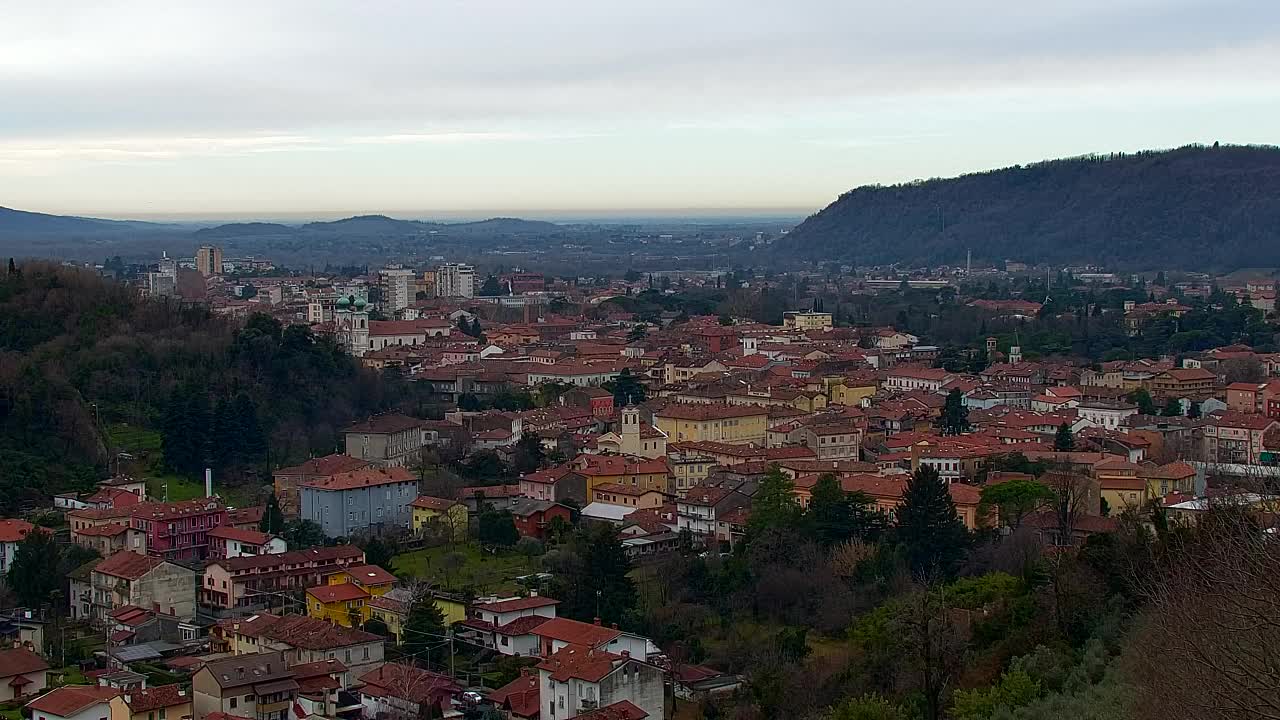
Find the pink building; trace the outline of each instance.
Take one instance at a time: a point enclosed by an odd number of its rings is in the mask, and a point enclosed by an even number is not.
[[[148,554],[171,560],[203,560],[209,556],[209,532],[215,528],[228,524],[227,511],[218,498],[199,498],[192,500],[169,503],[142,503],[130,507],[131,527],[146,533],[146,546]]]

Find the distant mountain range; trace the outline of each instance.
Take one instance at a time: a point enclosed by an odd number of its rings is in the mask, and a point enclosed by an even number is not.
[[[172,230],[174,226],[158,223],[135,221],[124,221],[44,214],[0,207],[0,233],[18,234],[85,233],[91,234],[154,230],[159,231]]]
[[[779,260],[834,261],[859,265],[898,264],[911,266],[964,263],[969,250],[976,262],[1001,264],[1005,259],[1062,264],[1089,263],[1137,269],[1171,268],[1228,270],[1243,267],[1280,266],[1280,148],[1256,146],[1195,147],[1172,150],[1064,159],[961,176],[890,186],[868,186],[854,189],[809,218],[773,246]]]

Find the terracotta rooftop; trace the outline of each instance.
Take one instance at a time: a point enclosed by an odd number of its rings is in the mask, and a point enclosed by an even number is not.
[[[574,716],[571,720],[644,720],[649,717],[648,713],[628,700],[622,700],[603,707]]]
[[[430,510],[440,511],[444,511],[457,504],[458,501],[424,495],[420,495],[414,501],[410,503],[411,507]]]
[[[340,473],[302,483],[303,486],[328,491],[341,491],[392,484],[416,482],[414,474],[404,467],[391,467],[385,468],[367,467],[355,471]]]
[[[364,433],[371,434],[391,434],[403,432],[423,427],[423,421],[406,415],[390,413],[372,416],[364,421],[356,423],[346,428],[343,432],[358,434]]]
[[[690,403],[673,403],[656,412],[654,416],[680,420],[701,421],[721,419],[728,419],[768,415],[768,410],[762,406],[746,405],[702,404]]]
[[[352,583],[341,583],[334,585],[326,585],[308,588],[306,594],[325,604],[337,602],[348,602],[368,598],[369,594],[362,588]]]
[[[612,641],[621,634],[619,630],[598,625],[557,617],[539,627],[536,634],[542,637],[575,645],[580,645],[590,647],[598,647]]]
[[[489,603],[478,603],[473,605],[474,609],[501,614],[557,605],[561,601],[543,596],[531,596],[529,597],[516,598]]]
[[[347,567],[344,571],[349,576],[362,585],[382,585],[396,582],[396,576],[380,566],[367,564]]]
[[[122,550],[107,557],[94,568],[94,572],[135,581],[165,562],[158,558]]]
[[[133,690],[124,694],[126,704],[132,713],[143,713],[184,704],[192,702],[192,695],[180,684],[171,684]]]
[[[0,678],[8,678],[18,675],[49,670],[49,665],[40,656],[31,651],[24,648],[13,648],[15,649],[0,650]]]
[[[226,526],[222,526],[213,529],[208,532],[208,537],[237,541],[245,544],[256,545],[262,545],[267,543],[271,540],[273,536],[269,534],[257,531],[247,530]]]
[[[70,717],[98,703],[106,703],[123,692],[119,689],[94,685],[69,685],[54,690],[28,703],[26,707],[36,712],[63,717]]]
[[[273,475],[325,476],[343,472],[350,472],[366,466],[368,462],[343,454],[334,454],[318,458],[313,458],[299,465],[276,470]]]
[[[524,673],[515,680],[489,693],[488,699],[495,705],[508,711],[517,717],[530,718],[538,715],[540,710],[540,699],[539,678],[537,673]]]
[[[614,671],[615,661],[623,660],[623,656],[597,649],[585,644],[571,643],[552,654],[537,665],[538,669],[549,671],[551,679],[561,683],[576,680],[590,682],[598,682]]]

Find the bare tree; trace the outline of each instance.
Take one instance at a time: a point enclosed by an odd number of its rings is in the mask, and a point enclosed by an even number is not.
[[[962,667],[966,632],[963,611],[949,607],[944,589],[932,588],[915,594],[904,601],[905,611],[897,619],[898,630],[907,650],[903,663],[907,674],[914,676],[915,687],[923,694],[925,702],[925,719],[938,720],[942,715],[944,696],[949,686]]]
[[[1085,515],[1096,515],[1100,513],[1100,495],[1096,481],[1087,474],[1067,468],[1055,468],[1045,473],[1040,479],[1053,491],[1055,496],[1051,503],[1058,524],[1057,533],[1057,544],[1062,545],[1072,544],[1077,521]]]
[[[1202,517],[1189,542],[1173,551],[1165,568],[1145,588],[1150,604],[1146,622],[1137,631],[1125,661],[1141,696],[1135,706],[1140,718],[1160,719],[1186,717],[1208,720],[1280,719],[1280,585],[1280,543],[1260,527],[1255,510],[1239,507],[1214,507]]]

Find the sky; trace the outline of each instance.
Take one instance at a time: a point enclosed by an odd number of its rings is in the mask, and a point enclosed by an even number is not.
[[[1280,144],[1280,3],[1273,0],[937,0],[645,0],[436,0],[355,2],[223,0],[219,2],[0,0],[0,205],[34,211],[115,217],[334,216],[363,212],[544,215],[698,209],[815,211],[855,186],[951,175],[1056,157],[1204,143]]]

